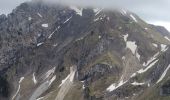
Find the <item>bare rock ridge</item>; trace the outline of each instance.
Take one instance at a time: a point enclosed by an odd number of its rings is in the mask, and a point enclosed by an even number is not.
[[[122,9],[112,11],[98,8],[82,8],[73,6],[51,5],[45,3],[41,1],[30,1],[22,4],[15,9],[8,16],[0,15],[0,100],[170,100],[170,94],[169,92],[170,88],[170,33],[165,28],[148,24],[141,19],[135,14],[129,11]]]

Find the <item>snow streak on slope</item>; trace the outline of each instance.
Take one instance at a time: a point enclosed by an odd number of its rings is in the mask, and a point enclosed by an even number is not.
[[[50,39],[55,32],[59,30],[57,29],[60,29],[60,26],[58,26],[49,36],[48,38]]]
[[[74,77],[76,72],[76,66],[72,66],[74,67],[70,67],[70,73],[62,82],[59,87],[60,87],[60,89],[55,99],[56,100],[63,100],[65,96],[69,91],[73,84]]]
[[[150,68],[156,64],[159,60],[157,60],[153,61],[153,62],[148,65],[150,66],[148,66],[144,69],[139,70],[138,73],[143,73],[150,69]]]
[[[156,59],[156,58],[159,54],[159,52],[157,53],[146,62],[148,63],[143,63],[143,66],[147,66]]]
[[[170,63],[169,65],[165,70],[157,82],[158,83],[163,80],[163,79],[166,75],[167,72],[170,68]]]
[[[138,22],[136,18],[131,14],[130,17],[136,22]]]
[[[21,77],[19,81],[19,85],[16,93],[12,98],[12,100],[14,100],[18,94],[20,90],[20,85],[21,83],[24,79],[24,77]]]
[[[37,82],[37,81],[35,77],[35,73],[33,73],[33,78],[32,79],[35,85]]]
[[[39,13],[37,13],[38,16],[42,18],[42,15]]]
[[[95,12],[95,16],[99,14],[103,9],[94,9],[93,11]]]
[[[120,87],[126,83],[128,81],[122,82],[124,81],[120,81],[117,86],[115,83],[110,85],[106,90],[110,92]]]
[[[130,76],[132,78],[136,76],[138,74],[134,73]]]
[[[117,84],[115,83],[110,85],[106,90],[110,92],[120,87],[126,83],[127,81],[124,82],[123,79],[123,75],[120,79],[119,83]]]
[[[169,39],[166,35],[164,38],[168,40],[169,41],[170,41],[170,37]]]
[[[64,21],[64,24],[68,22],[72,17],[73,16],[70,17]]]
[[[140,56],[138,52],[136,52],[136,56],[140,62]]]
[[[62,80],[61,84],[58,86],[61,87],[70,77],[70,73],[66,78]]]
[[[123,9],[122,9],[119,11],[123,14],[121,15],[126,15],[127,13],[127,11]]]
[[[41,84],[40,85],[33,93],[29,100],[35,100],[40,96],[49,88],[56,78],[56,75],[55,75],[49,80],[48,80]]]
[[[56,67],[54,67],[48,71],[45,75],[45,79],[47,79],[50,75],[54,74]]]

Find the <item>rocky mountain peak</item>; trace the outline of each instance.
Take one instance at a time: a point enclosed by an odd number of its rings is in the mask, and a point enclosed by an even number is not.
[[[169,47],[170,43],[170,36],[167,30],[161,27],[159,27],[148,24],[135,14],[131,12],[122,9],[116,10],[111,10],[95,8],[83,8],[74,6],[50,5],[36,0],[22,4],[12,11],[13,12],[7,16],[1,14],[0,18],[0,87],[2,91],[0,91],[0,99],[5,100],[127,100],[167,100],[169,94],[164,87],[169,88],[168,81],[169,83],[169,72],[170,64],[169,60],[170,56],[170,51]]]

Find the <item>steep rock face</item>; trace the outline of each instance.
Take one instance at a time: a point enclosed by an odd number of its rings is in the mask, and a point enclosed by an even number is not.
[[[0,16],[0,40],[1,44],[0,53],[0,86],[2,91],[0,91],[0,99],[5,100],[52,100],[120,100],[124,99],[131,100],[150,100],[155,99],[160,100],[168,100],[168,96],[162,96],[163,94],[167,95],[163,87],[169,82],[169,67],[170,51],[169,47],[170,43],[170,37],[167,31],[148,24],[143,21],[136,15],[128,11],[122,10],[116,10],[112,11],[101,9],[80,8],[72,6],[51,5],[36,1],[31,1],[33,2],[24,3],[19,6],[10,14],[7,17],[3,15]]]

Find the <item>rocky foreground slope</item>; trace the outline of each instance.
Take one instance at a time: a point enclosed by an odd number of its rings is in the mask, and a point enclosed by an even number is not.
[[[154,26],[146,23],[133,13],[122,9],[113,11],[102,9],[82,8],[71,6],[51,5],[36,1],[24,3],[15,9],[8,16],[2,15],[0,17],[0,100],[169,100],[170,90],[170,47],[170,33],[162,27]]]

